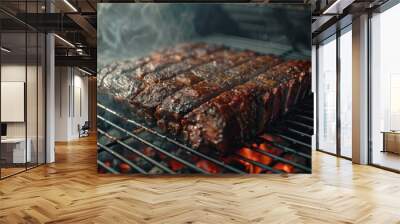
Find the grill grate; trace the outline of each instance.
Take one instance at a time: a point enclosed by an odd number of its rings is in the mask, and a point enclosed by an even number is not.
[[[207,155],[184,144],[178,139],[162,134],[154,128],[144,124],[137,119],[130,119],[122,112],[109,108],[102,104],[98,103],[98,132],[99,136],[108,140],[106,144],[98,143],[98,148],[99,152],[106,153],[113,158],[128,165],[131,173],[148,174],[153,174],[151,167],[157,167],[161,173],[173,174],[177,173],[164,161],[168,161],[172,160],[187,168],[188,173],[193,173],[210,174],[210,172],[197,166],[195,161],[193,161],[193,156],[205,160],[222,169],[223,173],[246,174],[244,170],[232,165],[226,163],[220,159],[211,155]],[[263,142],[267,142],[280,149],[285,153],[289,153],[303,158],[307,164],[302,164],[262,150],[252,147],[250,143],[243,145],[253,151],[272,158],[274,163],[278,162],[291,165],[301,173],[311,173],[311,136],[314,129],[309,125],[312,120],[312,111],[309,106],[313,103],[308,99],[295,107],[296,114],[291,114],[285,115],[283,119],[275,124],[268,132],[285,140],[284,142],[278,142],[262,139]],[[234,155],[242,160],[255,166],[272,173],[286,173],[269,165],[268,165],[249,159],[238,153]],[[143,164],[138,164],[133,160],[128,159],[124,153],[119,152],[121,148],[131,153],[145,161],[150,165],[148,169],[143,168]],[[107,164],[103,161],[98,160],[98,167],[112,173],[120,173],[119,167]],[[150,147],[156,153],[161,154],[163,159],[159,161],[148,155],[140,149],[144,147]],[[261,137],[256,137],[255,141],[260,141]],[[138,147],[138,142],[143,147]]]

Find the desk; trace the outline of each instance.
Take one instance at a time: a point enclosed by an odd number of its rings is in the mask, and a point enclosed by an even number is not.
[[[380,133],[383,133],[383,151],[381,152],[390,152],[400,154],[400,131],[385,131]]]
[[[2,159],[5,159],[6,163],[20,163],[31,162],[31,148],[32,142],[30,138],[27,138],[27,142],[26,153],[25,150],[25,138],[4,138],[6,139],[1,139],[1,148],[2,152],[1,153]]]

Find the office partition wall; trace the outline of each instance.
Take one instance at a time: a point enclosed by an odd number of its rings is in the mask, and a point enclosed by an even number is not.
[[[2,177],[11,175],[25,170],[30,161],[31,153],[30,142],[27,145],[26,104],[26,81],[28,68],[26,64],[27,53],[26,48],[26,33],[22,32],[18,32],[8,33],[2,32],[1,39],[2,47],[8,51],[2,50],[1,65],[1,108],[1,123],[6,126],[5,133],[2,133],[1,148],[1,173]]]
[[[3,11],[0,11],[0,37],[1,53],[0,62],[1,100],[0,111],[1,111],[2,137],[0,147],[0,179],[4,178],[37,166],[45,162],[45,69],[45,34],[26,24],[20,21]],[[39,1],[20,1],[17,6],[23,11],[30,13],[36,13],[43,10]],[[12,20],[13,26],[9,25]]]

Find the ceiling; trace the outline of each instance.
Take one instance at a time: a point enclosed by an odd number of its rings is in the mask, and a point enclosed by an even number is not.
[[[316,8],[313,12],[312,31],[313,40],[313,44],[316,44],[332,35],[337,31],[345,27],[351,23],[353,18],[365,13],[370,12],[374,12],[375,9],[378,8],[390,0],[327,0],[316,0]]]
[[[27,52],[25,52],[25,31],[37,33],[50,32],[57,34],[55,42],[56,65],[78,66],[91,72],[95,73],[96,69],[96,55],[97,57],[96,34],[97,21],[96,12],[97,0],[13,0],[0,0],[0,22],[3,35],[2,45],[13,50],[7,54],[8,58],[22,58],[26,54],[28,58],[35,53],[37,49],[33,44],[29,43],[32,35],[28,34],[28,39]]]

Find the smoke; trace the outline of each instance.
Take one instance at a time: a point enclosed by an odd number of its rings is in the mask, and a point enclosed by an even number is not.
[[[123,59],[136,58],[146,55],[157,49],[174,45],[181,42],[186,42],[219,34],[234,37],[241,37],[251,40],[255,39],[267,42],[287,46],[291,51],[276,52],[279,47],[269,49],[276,54],[284,54],[288,52],[296,57],[309,56],[311,35],[310,26],[311,15],[309,6],[276,4],[210,4],[190,3],[184,4],[170,3],[98,3],[98,67]],[[248,48],[257,51],[261,49],[255,48]],[[228,45],[227,41],[220,44]],[[261,52],[265,53],[266,46]]]
[[[195,13],[193,13],[193,8],[186,5],[168,4],[151,4],[147,3],[143,4],[137,3],[133,4],[111,3],[101,3],[98,8],[98,67],[102,66],[116,60],[143,56],[156,49],[192,39],[197,36],[194,26]]]

